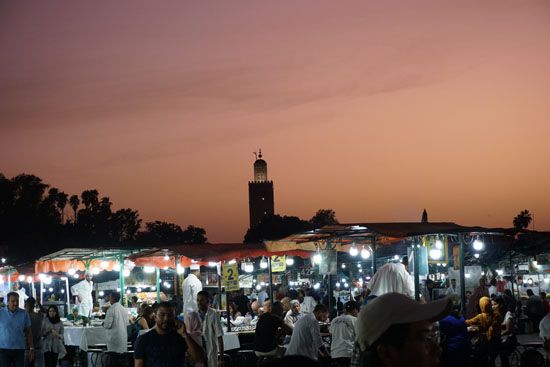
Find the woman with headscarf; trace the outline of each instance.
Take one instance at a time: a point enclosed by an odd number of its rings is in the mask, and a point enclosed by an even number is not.
[[[491,301],[488,297],[483,297],[479,300],[479,304],[481,311],[478,315],[465,321],[466,325],[474,328],[478,335],[478,339],[475,344],[474,351],[475,361],[477,366],[489,366],[489,357],[491,353],[491,347],[493,338],[497,337],[495,334],[494,324],[495,318],[493,312]],[[500,328],[498,328],[498,338],[500,338]]]
[[[45,367],[56,367],[58,360],[65,356],[66,352],[63,342],[63,335],[64,329],[63,324],[60,319],[59,312],[57,306],[52,305],[48,309],[46,316],[42,324],[41,332],[43,340],[42,343],[42,349],[44,353],[44,363]]]

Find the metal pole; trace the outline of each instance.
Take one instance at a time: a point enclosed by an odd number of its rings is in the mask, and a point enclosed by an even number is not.
[[[175,261],[174,280],[174,286],[175,298],[179,297],[179,275],[177,271],[180,257],[179,255],[175,255]]]
[[[31,282],[31,287],[32,287],[31,291],[33,298],[37,299],[36,298],[36,291],[34,281],[34,276],[33,279]],[[67,293],[67,297],[69,297],[69,293]]]
[[[119,276],[120,296],[121,297],[120,302],[121,304],[126,306],[126,300],[124,288],[125,288],[124,269],[124,259],[123,255],[119,255],[118,260],[120,267]]]
[[[464,252],[464,242],[462,234],[458,234],[459,246],[459,260],[460,280],[460,284],[461,302],[463,309],[466,305],[466,292],[465,275]]]
[[[328,282],[328,303],[329,313],[329,317],[331,317],[333,310],[333,299],[332,282],[331,275],[330,272],[327,276]]]
[[[271,256],[268,256],[268,260],[269,278],[269,292],[268,294],[271,301],[273,302],[273,296],[272,291],[273,293],[273,288],[272,275]]]
[[[376,260],[376,246],[377,248],[376,240],[376,236],[373,236],[372,239],[372,274],[373,276],[375,272],[376,274],[377,269]]]
[[[12,289],[10,288],[12,288],[11,283],[11,273],[9,271],[11,270],[8,270],[8,293],[11,292]],[[7,299],[6,300],[7,302]]]
[[[41,279],[40,281],[40,305],[42,308],[43,300],[43,283]]]
[[[221,310],[222,308],[222,275],[218,273],[218,309]]]
[[[420,244],[413,241],[414,271],[414,280],[415,294],[415,298],[418,302],[420,299],[420,285],[419,272],[420,268],[419,249]],[[424,300],[427,301],[429,300]]]
[[[66,299],[67,307],[66,314],[69,314],[71,309],[70,306],[70,301],[69,286],[69,282],[68,277],[65,277],[66,293]]]
[[[156,267],[156,293],[157,303],[160,303],[160,268],[158,267]]]

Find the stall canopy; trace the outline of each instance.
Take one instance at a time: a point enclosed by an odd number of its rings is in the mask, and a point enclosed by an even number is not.
[[[304,258],[308,258],[312,255],[310,251],[301,249],[288,251],[284,250],[278,251],[269,251],[265,244],[261,243],[248,244],[238,243],[227,243],[217,244],[208,243],[204,244],[189,244],[172,246],[168,248],[145,250],[139,253],[133,254],[128,257],[138,266],[154,266],[162,268],[167,267],[173,268],[178,263],[184,266],[189,266],[193,261],[202,265],[206,265],[210,262],[228,261],[234,259],[254,258],[264,256],[277,255],[298,256]],[[180,261],[175,261],[177,256]]]
[[[71,268],[79,271],[96,268],[111,271],[118,267],[120,260],[133,254],[138,254],[147,250],[139,249],[133,249],[111,248],[107,249],[77,248],[67,248],[42,257],[35,262],[35,273],[66,272]]]
[[[351,223],[327,226],[314,230],[295,234],[279,240],[271,241],[266,241],[266,248],[271,251],[283,251],[300,250],[315,251],[320,245],[330,241],[337,251],[348,251],[352,243],[362,241],[375,241],[377,245],[393,244],[409,237],[432,235],[477,234],[513,234],[513,229],[497,228],[469,227],[449,222],[436,222],[432,223],[424,222],[391,222],[389,223]]]

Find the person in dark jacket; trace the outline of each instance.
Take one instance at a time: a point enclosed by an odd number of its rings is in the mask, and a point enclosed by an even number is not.
[[[456,367],[468,365],[469,357],[471,353],[471,346],[464,317],[460,315],[460,305],[455,305],[450,315],[438,322],[443,344],[443,349],[440,366]]]

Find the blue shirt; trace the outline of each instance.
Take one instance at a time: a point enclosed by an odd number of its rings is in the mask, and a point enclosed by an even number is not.
[[[18,308],[15,312],[11,312],[7,307],[0,309],[0,349],[26,349],[26,344],[25,329],[31,327],[31,321],[29,315],[25,310]]]

